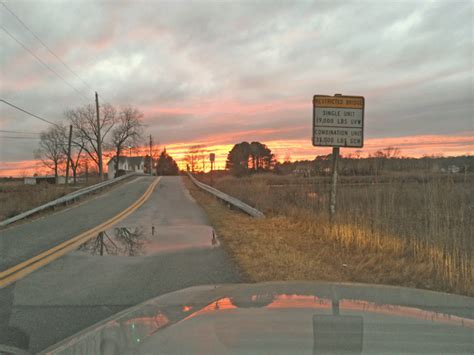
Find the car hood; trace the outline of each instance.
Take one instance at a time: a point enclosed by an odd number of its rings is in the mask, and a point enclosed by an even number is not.
[[[91,353],[112,354],[199,353],[204,354],[219,353],[256,353],[260,354],[295,353],[307,354],[332,353],[398,353],[402,352],[423,353],[473,353],[474,313],[474,298],[443,293],[398,287],[345,283],[305,282],[268,282],[270,283],[200,286],[188,288],[161,296],[124,311],[89,328],[45,350],[46,354],[78,354]]]

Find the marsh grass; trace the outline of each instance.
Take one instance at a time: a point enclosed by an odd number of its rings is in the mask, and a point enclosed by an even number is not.
[[[0,220],[6,219],[65,195],[78,189],[98,182],[98,179],[90,179],[87,184],[83,183],[75,185],[57,185],[44,183],[36,185],[25,185],[22,180],[6,181],[0,182]]]
[[[408,180],[400,176],[366,179],[362,182],[346,179],[338,186],[337,215],[333,224],[329,222],[328,209],[329,186],[327,179],[314,178],[310,181],[286,176],[282,177],[266,174],[239,179],[231,177],[222,178],[215,182],[215,187],[252,205],[269,215],[266,224],[267,231],[272,230],[267,243],[272,244],[277,233],[270,224],[278,222],[281,230],[282,220],[288,225],[286,236],[300,253],[313,254],[316,246],[307,243],[316,240],[325,245],[325,251],[332,250],[325,259],[335,258],[346,261],[342,280],[406,285],[474,295],[473,263],[474,187],[472,178],[456,179],[449,175],[437,176],[424,175]],[[299,245],[295,245],[295,237],[291,234],[298,234]]]

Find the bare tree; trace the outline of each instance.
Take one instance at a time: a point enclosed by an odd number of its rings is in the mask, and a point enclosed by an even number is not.
[[[122,108],[117,118],[117,123],[113,129],[111,143],[115,151],[115,177],[118,177],[119,163],[119,158],[122,151],[125,146],[139,143],[142,136],[143,125],[142,121],[143,115],[138,109],[129,106]]]
[[[83,158],[84,147],[86,146],[86,142],[83,137],[79,134],[75,134],[73,130],[72,150],[71,151],[70,164],[73,174],[73,181],[75,185],[77,181],[77,172]]]
[[[205,172],[207,165],[207,161],[209,158],[209,157],[205,148],[204,147],[200,149],[198,156],[198,160],[199,160],[202,171],[203,172]]]
[[[206,156],[206,150],[204,146],[202,145],[194,145],[189,148],[188,152],[184,158],[184,160],[189,168],[190,171],[194,173],[195,172],[201,170],[200,166],[199,165],[201,162],[203,171],[204,171],[206,164],[206,160],[205,162]]]
[[[163,150],[164,150],[166,150],[166,147],[162,150],[160,147],[158,142],[153,143],[151,153],[151,154],[153,161],[157,161],[158,160]],[[146,145],[146,141],[145,144],[143,145]]]
[[[73,135],[71,143],[71,155],[69,161],[72,172],[73,178],[73,183],[76,184],[77,180],[77,172],[80,165],[83,157],[84,148],[87,143],[83,136],[79,133],[73,130]],[[61,124],[59,125],[61,133],[63,137],[64,144],[62,144],[63,154],[67,160],[68,154],[68,138],[67,134],[68,130],[64,125]]]
[[[65,115],[72,125],[75,133],[75,141],[81,142],[83,151],[99,166],[98,149],[98,140],[99,130],[97,126],[96,108],[92,105],[86,105],[76,109],[66,111]],[[116,123],[116,111],[114,107],[109,104],[103,104],[100,108],[100,125],[101,145],[105,142],[106,138]]]
[[[59,168],[67,159],[67,154],[65,154],[66,136],[66,131],[64,126],[59,125],[50,128],[50,129],[40,134],[39,149],[35,153],[35,158],[40,159],[45,166],[53,170],[56,181],[57,183]]]
[[[390,159],[394,159],[399,158],[401,154],[401,150],[397,147],[388,147],[382,150],[385,152],[385,158]]]

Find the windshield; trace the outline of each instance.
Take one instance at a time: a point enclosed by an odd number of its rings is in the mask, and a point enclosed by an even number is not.
[[[123,330],[132,324],[129,310],[158,301],[151,327],[139,339],[149,345],[133,348],[146,353],[157,347],[166,352],[228,353],[327,352],[380,352],[470,352],[474,301],[474,132],[472,51],[473,4],[470,0],[404,1],[178,1],[142,0],[110,2],[7,1],[0,3],[0,64],[0,352],[73,352],[64,344],[82,344],[81,352],[105,352],[113,323]],[[375,346],[371,333],[376,328],[392,334],[415,328],[398,348],[392,338]],[[373,288],[365,294],[344,296],[325,293],[341,284]],[[294,288],[257,292],[252,287],[270,282],[293,284]],[[159,298],[179,291],[192,297],[172,304]],[[262,307],[244,307],[232,297],[243,292],[248,302],[262,302]],[[135,338],[123,331],[118,345],[124,352]],[[196,293],[194,287],[209,287],[215,295]],[[378,300],[379,287],[394,294]],[[184,348],[174,346],[181,334]],[[284,318],[288,327],[274,325]],[[438,341],[430,344],[425,334]],[[453,347],[453,338],[463,345]]]

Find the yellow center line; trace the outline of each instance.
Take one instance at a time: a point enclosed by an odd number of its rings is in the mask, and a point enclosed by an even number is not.
[[[93,228],[78,235],[46,251],[39,254],[4,271],[0,272],[0,289],[12,283],[43,266],[55,260],[69,252],[75,249],[79,246],[98,234],[99,232],[107,229],[128,216],[140,207],[151,195],[154,189],[159,182],[161,178],[161,176],[153,181],[142,196],[131,205],[110,219]]]

